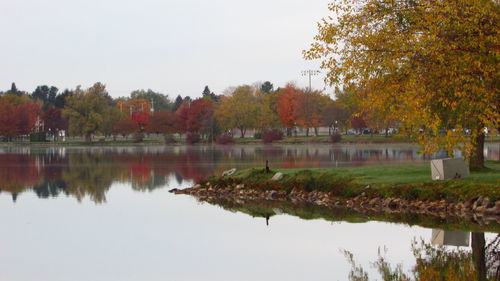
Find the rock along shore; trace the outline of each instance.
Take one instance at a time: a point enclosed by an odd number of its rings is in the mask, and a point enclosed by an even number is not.
[[[436,216],[444,218],[449,217],[457,217],[475,221],[480,224],[494,222],[500,224],[500,201],[492,202],[487,196],[479,196],[472,198],[465,202],[447,202],[446,200],[436,201],[411,201],[398,198],[370,198],[364,193],[358,196],[351,198],[345,198],[335,197],[326,192],[314,191],[309,192],[305,191],[299,191],[294,189],[289,193],[282,191],[271,190],[263,191],[248,188],[243,184],[238,184],[233,186],[215,187],[208,182],[204,185],[198,184],[190,188],[182,189],[171,189],[170,193],[190,195],[201,201],[212,201],[215,199],[222,199],[239,201],[256,200],[272,200],[285,201],[289,200],[293,203],[307,203],[332,208],[345,208],[352,209],[360,213],[375,212],[416,214]]]

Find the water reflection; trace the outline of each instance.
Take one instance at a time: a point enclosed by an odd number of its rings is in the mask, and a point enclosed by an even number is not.
[[[0,148],[0,192],[7,192],[11,194],[13,201],[18,200],[18,195],[27,191],[34,191],[39,198],[57,197],[62,194],[74,197],[79,201],[87,197],[97,203],[106,203],[106,193],[114,182],[130,183],[134,191],[150,191],[168,186],[170,180],[174,179],[179,185],[184,181],[193,182],[221,172],[226,169],[235,167],[244,168],[264,165],[265,160],[269,160],[271,167],[300,168],[305,167],[336,167],[405,163],[423,163],[426,157],[418,153],[418,147],[407,145],[396,145],[388,147],[384,145],[286,145],[280,146],[264,145],[248,146],[183,146],[167,147],[163,146],[141,147],[84,147],[66,148],[6,147]],[[498,154],[494,147],[488,147],[491,156]]]
[[[272,218],[284,214],[299,217],[304,220],[319,219],[334,222],[365,223],[373,220],[404,223],[410,225],[416,224],[433,229],[429,233],[428,241],[413,242],[412,248],[415,262],[409,273],[403,269],[403,264],[390,265],[386,256],[391,252],[379,251],[379,258],[371,264],[385,281],[437,280],[462,281],[485,280],[500,280],[500,235],[487,242],[483,231],[500,232],[500,224],[492,223],[488,225],[479,225],[472,221],[466,221],[462,219],[450,218],[442,219],[423,215],[395,214],[359,213],[353,210],[338,208],[330,208],[304,203],[300,203],[260,200],[250,200],[244,201],[233,199],[208,198],[198,200],[219,206],[228,211],[241,213],[261,219],[268,227],[272,227]],[[342,251],[351,267],[348,280],[357,281],[371,280],[366,269],[360,266],[356,259],[347,248]]]
[[[485,233],[472,232],[472,243],[471,249],[447,248],[442,246],[436,247],[424,241],[414,242],[412,246],[413,254],[416,260],[415,266],[411,269],[411,273],[404,272],[402,264],[391,265],[386,259],[387,249],[379,253],[378,259],[371,264],[378,272],[384,281],[409,281],[413,280],[426,281],[433,281],[437,280],[450,281],[484,281],[488,280],[495,281],[500,280],[500,235],[497,235],[487,243],[485,237]],[[354,281],[364,281],[370,280],[366,269],[358,265],[353,255],[348,251],[344,249],[344,253],[351,266],[351,270],[349,274],[349,280]],[[443,230],[439,230],[438,232],[445,234]]]

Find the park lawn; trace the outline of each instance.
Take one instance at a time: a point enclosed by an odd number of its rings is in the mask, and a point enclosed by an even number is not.
[[[233,183],[246,183],[250,188],[263,189],[276,189],[288,192],[295,188],[300,190],[329,192],[336,196],[343,197],[353,197],[363,193],[373,197],[395,197],[410,200],[436,200],[465,201],[473,197],[481,195],[488,196],[493,200],[500,200],[500,161],[486,161],[487,169],[480,171],[473,171],[470,178],[466,179],[443,181],[431,181],[431,173],[429,164],[413,165],[398,165],[334,168],[288,169],[274,169],[269,173],[265,173],[263,168],[246,169],[238,171],[233,175],[227,178],[214,177],[208,180],[222,186],[229,180]],[[284,173],[284,178],[278,182],[271,181],[271,177],[278,172]]]

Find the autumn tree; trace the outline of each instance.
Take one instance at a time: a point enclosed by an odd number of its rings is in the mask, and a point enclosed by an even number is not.
[[[307,59],[322,59],[322,68],[328,69],[327,80],[331,83],[355,84],[370,91],[358,91],[363,103],[375,109],[389,106],[392,113],[397,116],[407,128],[424,129],[419,136],[419,141],[428,153],[445,148],[451,155],[455,148],[461,149],[468,158],[471,168],[484,168],[484,127],[497,128],[500,118],[498,86],[499,64],[498,50],[500,6],[496,0],[445,0],[441,1],[423,0],[386,1],[370,0],[340,0],[329,5],[331,16],[319,23],[319,31],[310,49],[304,52]],[[470,131],[471,136],[466,136],[463,131]]]
[[[116,138],[116,136],[114,128],[121,120],[126,119],[129,117],[126,113],[121,112],[119,108],[115,106],[111,106],[108,110],[109,110],[107,116],[103,121],[101,125],[101,133],[105,136],[111,136],[112,134],[114,141]]]
[[[34,130],[37,119],[39,116],[41,107],[39,103],[33,102],[26,102],[19,105],[15,108],[15,115],[17,120],[18,134],[21,135],[29,135]]]
[[[294,85],[289,83],[282,89],[278,92],[277,103],[277,111],[283,125],[287,130],[287,135],[290,136],[292,130],[297,124],[297,117],[296,113],[298,105],[299,96],[303,94],[303,90],[299,89]]]
[[[355,129],[358,134],[360,134],[364,131],[362,130],[367,127],[365,120],[360,116],[354,116],[350,121],[352,128]]]
[[[276,96],[272,93],[267,94],[261,91],[256,91],[256,102],[257,106],[256,111],[254,127],[261,132],[263,132],[267,130],[281,127],[281,123],[276,108]]]
[[[247,129],[255,127],[256,119],[259,109],[256,96],[256,89],[250,86],[246,85],[237,87],[230,92],[227,96],[222,96],[220,104],[216,111],[216,115],[222,127],[226,130],[230,130],[236,128],[240,130],[240,137],[244,139]]]
[[[347,123],[351,116],[346,108],[341,104],[337,101],[329,101],[325,106],[322,113],[322,125],[329,127],[329,133],[336,132],[334,131],[340,130],[347,127]]]
[[[87,142],[91,142],[92,135],[100,132],[104,121],[108,116],[110,107],[109,102],[108,95],[105,89],[105,84],[97,83],[84,91],[79,85],[74,92],[66,98],[66,106],[63,110],[63,115],[69,122],[69,132],[73,135],[83,135]]]
[[[119,121],[113,126],[113,135],[121,135],[125,137],[135,132],[139,129],[137,123],[136,123],[130,119],[123,119]]]
[[[328,102],[329,98],[318,91],[306,92],[302,91],[296,98],[296,105],[293,114],[295,115],[296,123],[300,126],[306,129],[306,136],[309,136],[309,128],[314,128],[315,135],[318,135],[318,131],[317,129],[321,124],[322,118],[322,114],[324,107]]]
[[[18,120],[15,113],[16,106],[8,101],[5,97],[0,97],[0,136],[4,136],[8,140],[18,135]]]
[[[56,139],[59,134],[57,133],[62,130],[66,130],[68,125],[68,124],[67,120],[63,119],[62,116],[62,112],[60,108],[54,107],[49,107],[47,110],[42,113],[41,118],[43,122],[44,126],[44,131],[47,132],[51,133]]]
[[[159,112],[154,112],[151,116],[146,130],[148,133],[163,134],[165,141],[169,141],[171,137],[170,136],[178,131],[176,124],[176,116],[174,113],[166,111],[161,111]]]
[[[207,99],[203,98],[201,99],[197,99],[191,102],[187,122],[187,132],[200,133],[207,135],[210,133],[211,125],[213,121],[214,108],[213,104],[214,103]]]

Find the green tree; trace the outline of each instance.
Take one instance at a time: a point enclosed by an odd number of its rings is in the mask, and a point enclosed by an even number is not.
[[[218,96],[214,94],[216,93],[211,92],[208,86],[205,86],[205,87],[202,93],[202,97],[210,100],[216,102],[218,101]]]
[[[274,88],[273,84],[269,81],[264,82],[261,86],[261,90],[262,92],[267,94],[271,93],[274,89]]]
[[[93,86],[83,91],[79,85],[74,92],[66,98],[66,106],[63,110],[63,115],[69,122],[69,134],[84,136],[87,142],[91,142],[92,135],[98,133],[102,134],[106,118],[109,118],[110,110],[111,106],[110,105],[109,96],[105,89],[105,85],[96,82]]]
[[[172,111],[173,103],[169,100],[168,96],[154,91],[150,89],[147,90],[136,90],[131,93],[131,99],[144,99],[151,103],[154,110],[155,111]]]
[[[120,121],[128,118],[128,115],[120,110],[118,107],[109,107],[108,109],[108,113],[107,115],[103,120],[100,127],[101,129],[101,133],[105,136],[111,136],[115,139],[116,134],[115,127]]]
[[[46,85],[42,85],[44,86],[38,86],[35,90],[31,95],[32,100],[33,99],[42,101],[43,103],[42,109],[45,110],[50,106],[54,106],[55,105],[58,91],[58,88],[53,86],[50,87]]]
[[[364,105],[376,110],[388,107],[393,116],[398,116],[405,127],[425,130],[419,136],[419,141],[428,153],[443,149],[452,153],[455,148],[461,149],[469,159],[471,168],[484,168],[484,127],[497,128],[500,119],[498,81],[500,66],[498,53],[500,6],[496,0],[413,0],[391,1],[367,0],[341,0],[329,5],[331,16],[319,23],[319,31],[311,48],[304,53],[307,59],[322,59],[322,68],[328,69],[327,80],[332,84],[357,85],[361,90],[355,92]],[[470,130],[472,136],[468,137],[463,133]]]
[[[175,100],[173,104],[172,112],[176,112],[179,108],[183,102],[183,98],[179,95],[178,95]]]

